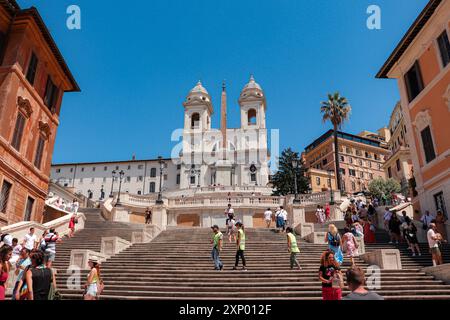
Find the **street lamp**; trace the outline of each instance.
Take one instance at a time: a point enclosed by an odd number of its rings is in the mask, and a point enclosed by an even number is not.
[[[112,198],[113,196],[113,191],[114,181],[116,177],[116,172],[114,169],[112,172],[112,178],[111,191],[109,197]]]
[[[121,205],[120,200],[121,186],[124,174],[124,172],[122,169],[119,173],[119,185],[118,196],[117,201],[115,205],[116,207]]]
[[[334,171],[332,170],[328,170],[329,179],[330,187],[330,205],[334,205],[335,204],[334,201],[334,193],[332,187],[332,173],[334,173]]]
[[[158,158],[160,166],[160,177],[159,190],[158,197],[156,201],[156,204],[162,204],[164,203],[162,199],[162,179],[164,166],[165,162],[163,161],[161,156],[158,157]]]
[[[294,169],[294,179],[295,193],[295,197],[293,201],[293,203],[300,203],[300,199],[298,197],[298,188],[297,179],[300,160],[296,157],[292,159],[292,165]]]

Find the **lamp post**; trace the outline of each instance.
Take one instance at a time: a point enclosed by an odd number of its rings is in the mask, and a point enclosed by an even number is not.
[[[158,158],[159,159],[160,169],[160,177],[159,190],[158,197],[156,201],[156,204],[162,204],[164,203],[162,199],[162,180],[164,165],[165,164],[160,155]]]
[[[329,170],[328,173],[329,177],[330,189],[330,205],[334,205],[335,204],[334,201],[334,192],[332,186],[332,173],[334,172],[333,170]]]
[[[114,169],[112,172],[112,176],[111,191],[109,197],[112,198],[113,196],[113,191],[114,181],[116,177],[116,172]]]
[[[198,178],[197,181],[197,188],[200,188],[201,186],[200,182],[201,176],[201,169],[200,167],[197,171]]]
[[[117,201],[115,205],[116,207],[121,205],[120,200],[121,186],[124,174],[124,172],[122,169],[119,173],[119,185],[118,196]]]
[[[293,202],[294,204],[300,203],[300,199],[298,197],[298,188],[297,179],[299,166],[300,160],[296,157],[292,159],[292,165],[294,169],[294,178],[295,196]]]

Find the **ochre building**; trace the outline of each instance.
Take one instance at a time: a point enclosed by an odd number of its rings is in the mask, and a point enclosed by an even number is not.
[[[48,188],[52,156],[57,128],[59,124],[59,116],[64,92],[79,91],[79,88],[39,13],[35,8],[21,9],[15,1],[0,1],[0,175],[0,226],[27,220],[41,221]]]
[[[434,214],[440,208],[448,217],[450,202],[450,41],[450,0],[431,0],[411,26],[385,63],[377,75],[378,78],[397,79],[401,98],[401,106],[405,122],[407,139],[409,144],[414,172],[415,188],[413,203],[416,209],[423,211],[428,210]]]

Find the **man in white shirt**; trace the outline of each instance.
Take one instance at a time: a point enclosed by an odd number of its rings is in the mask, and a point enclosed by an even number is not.
[[[15,237],[12,241],[12,245],[13,249],[11,258],[9,261],[11,265],[15,264],[19,259],[20,255],[20,250],[21,252],[22,247],[19,243],[18,245],[18,239],[16,238]]]
[[[0,242],[3,242],[4,245],[7,245],[12,247],[12,243],[13,239],[11,235],[9,234],[3,234],[1,235],[0,236]]]
[[[267,227],[267,228],[271,228],[270,227],[272,220],[272,214],[273,214],[271,210],[270,209],[269,207],[264,213],[264,217]]]
[[[285,231],[287,224],[287,212],[282,205],[281,207],[280,205],[280,214],[283,218],[283,224],[282,228],[284,232]]]
[[[429,224],[430,228],[427,233],[427,237],[430,249],[432,254],[433,264],[434,266],[443,264],[442,257],[439,247],[439,242],[443,240],[441,234],[437,233],[437,228],[435,223],[431,223]]]
[[[224,213],[227,217],[226,222],[227,227],[229,222],[229,221],[234,218],[234,210],[231,205],[232,204],[228,204],[228,206]]]
[[[37,236],[35,234],[35,229],[32,227],[31,227],[28,234],[26,234],[22,242],[22,245],[27,249],[31,251],[36,247],[37,240]]]
[[[428,210],[427,210],[423,216],[421,218],[421,222],[428,228],[429,228],[432,220],[435,219],[430,213]]]

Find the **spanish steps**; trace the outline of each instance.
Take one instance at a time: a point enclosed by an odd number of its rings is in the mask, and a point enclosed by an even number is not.
[[[158,299],[190,299],[201,300],[224,299],[259,299],[263,300],[284,299],[321,300],[321,285],[318,279],[318,271],[321,253],[326,249],[326,245],[311,244],[298,239],[301,252],[298,257],[303,270],[290,270],[285,235],[269,229],[247,229],[246,254],[248,272],[239,269],[233,272],[235,249],[235,244],[230,243],[224,232],[224,249],[220,256],[225,266],[223,271],[215,271],[211,257],[211,230],[203,228],[180,228],[165,230],[150,243],[136,243],[103,263],[101,271],[105,284],[105,289],[101,299],[120,299],[135,300]],[[431,257],[424,247],[422,257],[411,258],[404,245],[397,246],[384,244],[368,245],[366,251],[381,248],[400,248],[403,270],[381,270],[381,288],[376,290],[387,299],[450,299],[450,285],[446,285],[421,271],[422,267],[431,265]],[[100,251],[100,237],[115,235],[130,241],[132,231],[139,230],[142,226],[131,224],[104,221],[99,212],[95,210],[88,210],[87,215],[86,228],[77,233],[74,237],[58,245],[57,256],[54,266],[59,269],[57,280],[59,289],[65,299],[82,299],[82,289],[68,289],[66,285],[69,276],[64,270],[69,266],[70,250],[84,248]],[[369,265],[357,257],[356,264],[366,269]],[[444,259],[447,263],[450,259],[450,249],[446,246]],[[341,268],[345,270],[351,265],[346,258]],[[83,271],[81,275],[83,285],[88,271]],[[344,290],[344,295],[349,292]]]

